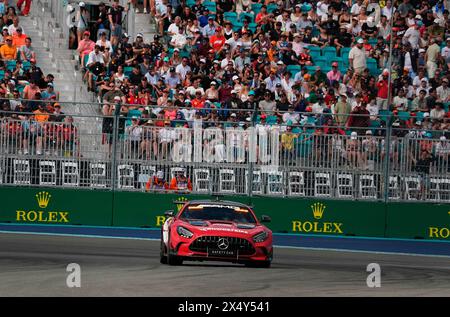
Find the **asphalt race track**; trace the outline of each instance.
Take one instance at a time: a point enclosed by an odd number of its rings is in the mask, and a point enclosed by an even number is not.
[[[431,256],[346,252],[284,248],[276,248],[273,266],[269,269],[258,269],[218,262],[187,262],[182,266],[173,267],[159,264],[159,241],[89,237],[51,236],[32,234],[0,233],[0,296],[231,296],[235,297],[244,296],[450,296],[450,257],[435,257]],[[68,274],[65,269],[69,263],[78,263],[81,267],[81,288],[67,288],[66,281]],[[366,286],[367,265],[374,262],[381,266],[381,288],[370,288]]]

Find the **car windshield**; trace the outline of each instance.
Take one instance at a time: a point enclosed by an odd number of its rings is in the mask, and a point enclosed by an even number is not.
[[[193,204],[186,207],[183,212],[180,216],[180,219],[187,220],[207,220],[224,221],[228,221],[240,223],[246,223],[255,224],[256,220],[252,213],[248,208],[235,206],[224,205]]]

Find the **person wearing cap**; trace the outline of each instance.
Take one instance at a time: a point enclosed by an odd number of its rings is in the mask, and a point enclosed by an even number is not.
[[[169,183],[165,181],[164,177],[164,173],[162,170],[158,170],[156,174],[147,180],[146,187],[145,187],[147,192],[151,190],[154,191],[164,191],[169,189]]]
[[[213,16],[209,16],[208,19],[208,23],[202,28],[202,32],[203,36],[208,38],[214,35],[216,31],[216,26],[214,22],[214,18]]]
[[[226,39],[224,35],[223,34],[222,28],[219,26],[218,25],[215,29],[215,33],[211,36],[210,35],[209,42],[211,47],[219,54],[222,50],[226,41]]]
[[[52,97],[56,100],[60,99],[59,98],[59,93],[57,93],[54,91],[54,87],[53,83],[48,83],[47,86],[46,90],[45,90],[41,92],[41,96],[42,100],[48,100],[52,99]]]
[[[171,180],[170,184],[169,189],[175,191],[192,191],[192,186],[190,178],[187,177],[185,171],[178,171]]]
[[[95,46],[95,42],[90,39],[90,32],[86,30],[83,34],[83,38],[78,44],[77,51],[79,54],[79,59],[81,67],[86,67],[84,57],[88,54],[93,51]]]
[[[6,61],[11,60],[15,60],[17,56],[17,48],[13,43],[13,38],[10,36],[6,36],[5,39],[6,44],[2,45],[0,48],[0,56],[2,60]]]
[[[376,82],[377,92],[377,104],[380,110],[388,110],[388,106],[389,82],[389,72],[386,68],[382,73],[381,77],[377,83]]]
[[[445,168],[449,166],[450,152],[450,143],[446,136],[442,135],[439,139],[440,141],[436,144],[435,149],[435,154],[437,158],[439,163],[436,165],[441,168],[440,172],[447,172]]]
[[[61,107],[60,103],[56,102],[53,105],[53,111],[51,115],[50,116],[50,121],[55,122],[63,122],[65,117],[65,114],[62,110],[61,112]]]
[[[367,67],[365,50],[363,48],[364,41],[361,37],[357,41],[356,45],[350,50],[349,55],[349,65],[354,69],[355,73],[361,74]]]
[[[445,102],[450,102],[450,94],[449,79],[446,77],[444,77],[441,82],[441,85],[436,88],[437,96],[438,96],[437,101],[438,102],[447,103]]]
[[[83,38],[83,33],[89,28],[90,16],[89,10],[87,8],[85,3],[83,2],[79,2],[78,5],[79,9],[76,14],[75,21],[76,21],[77,33],[77,37],[79,43]]]

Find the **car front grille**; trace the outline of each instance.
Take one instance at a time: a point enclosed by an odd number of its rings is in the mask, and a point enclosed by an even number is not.
[[[220,239],[222,238],[227,240],[229,244],[227,250],[232,251],[237,251],[239,255],[251,255],[255,253],[255,250],[251,242],[246,239],[233,237],[209,236],[202,236],[193,241],[190,246],[190,250],[196,252],[202,252],[206,253],[210,249],[218,249],[219,238]]]

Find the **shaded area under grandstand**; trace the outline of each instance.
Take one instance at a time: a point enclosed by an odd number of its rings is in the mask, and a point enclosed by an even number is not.
[[[436,241],[427,241],[403,239],[368,238],[364,237],[340,237],[294,234],[286,234],[274,233],[274,246],[310,249],[329,250],[344,250],[362,252],[387,253],[393,253],[417,255],[427,255],[450,256],[450,242],[438,240]],[[59,235],[68,235],[94,237],[145,239],[160,240],[160,229],[128,228],[91,227],[50,225],[31,225],[9,224],[0,224],[0,232],[8,232],[29,233]]]

